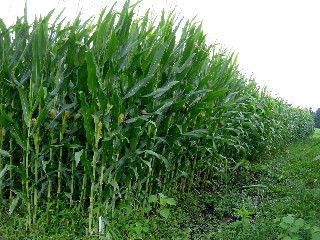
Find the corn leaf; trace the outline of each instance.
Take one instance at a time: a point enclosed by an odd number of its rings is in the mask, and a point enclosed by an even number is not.
[[[148,82],[152,79],[153,75],[148,75],[148,76],[141,80],[132,87],[123,98],[124,99],[126,99],[134,95],[143,87],[145,87]]]
[[[151,150],[145,150],[146,153],[154,156],[160,160],[162,160],[166,167],[167,169],[169,165],[169,164],[168,160],[162,155],[155,152]]]
[[[92,53],[88,51],[86,53],[87,68],[88,72],[88,81],[87,79],[88,88],[93,97],[94,99],[95,97],[98,85],[96,75],[96,68],[93,59]]]
[[[81,159],[81,157],[83,153],[83,148],[81,151],[77,152],[75,152],[75,159],[76,165],[77,167]]]
[[[18,89],[19,93],[20,99],[23,112],[23,118],[27,127],[30,127],[31,123],[30,113],[29,106],[27,99],[22,89],[20,88]]]
[[[182,134],[184,136],[195,137],[199,138],[197,137],[202,137],[206,135],[209,131],[206,129],[196,129],[198,130],[189,131],[191,132],[186,132]]]
[[[13,121],[11,117],[7,114],[3,112],[2,115],[1,117],[0,115],[0,122],[4,125],[8,126],[10,128],[10,132],[17,142],[23,149],[23,150],[27,151],[27,141],[24,135],[23,136],[23,132],[17,123],[18,122]]]
[[[10,157],[10,156],[9,152],[6,151],[2,149],[0,149],[0,155],[2,155],[4,157]]]
[[[0,172],[0,180],[1,180],[6,172],[9,168],[9,165],[6,165]]]
[[[84,125],[87,139],[88,143],[93,145],[94,143],[94,132],[95,134],[94,128],[92,125],[93,121],[93,117],[92,117],[90,108],[86,100],[84,92],[82,92],[80,93],[81,103],[81,109],[84,119]]]
[[[9,207],[9,215],[11,215],[15,209],[20,199],[20,196],[16,196],[12,201]]]
[[[151,96],[155,98],[159,97],[166,93],[169,90],[175,85],[179,83],[178,81],[173,81],[171,82],[170,82],[163,87],[159,88],[153,92],[149,94],[142,96],[143,97],[151,97]]]

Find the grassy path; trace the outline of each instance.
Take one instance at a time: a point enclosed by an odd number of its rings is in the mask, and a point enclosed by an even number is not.
[[[225,233],[220,234],[222,239],[228,239],[232,236],[233,239],[309,239],[320,240],[320,214],[320,161],[314,158],[320,154],[320,147],[314,145],[320,141],[320,130],[318,129],[312,138],[303,141],[289,146],[285,150],[278,154],[263,162],[258,163],[257,168],[260,168],[259,182],[266,185],[267,189],[260,193],[261,201],[249,203],[244,197],[244,208],[247,204],[248,209],[255,211],[255,217],[251,225],[246,225],[241,229],[235,229],[233,225],[224,228]],[[260,194],[257,192],[248,198],[254,199]],[[249,192],[245,195],[250,196]]]
[[[269,210],[271,214],[282,215],[289,213],[293,213],[304,218],[304,219],[320,226],[320,161],[315,159],[316,156],[320,154],[320,150],[319,146],[311,147],[315,144],[320,141],[320,132],[318,129],[313,137],[300,143],[294,144],[288,147],[285,152],[279,155],[268,163],[266,167],[267,172],[265,180],[270,189],[270,195],[273,196],[271,201],[266,202],[263,206],[265,210]],[[270,207],[268,207],[268,203],[270,203]]]
[[[171,229],[175,239],[240,239],[246,240],[279,239],[309,239],[320,240],[320,160],[313,160],[320,152],[320,145],[313,146],[320,141],[320,132],[318,128],[312,137],[299,143],[292,144],[280,152],[262,161],[244,166],[247,173],[246,179],[235,184],[234,188],[227,193],[202,193],[198,195],[192,194],[184,194],[180,199],[180,205],[174,215],[175,217],[165,228],[167,232]],[[258,185],[260,184],[267,187],[254,187],[240,190],[239,186],[248,185]],[[179,232],[179,227],[184,230]],[[177,237],[177,232],[182,233]]]

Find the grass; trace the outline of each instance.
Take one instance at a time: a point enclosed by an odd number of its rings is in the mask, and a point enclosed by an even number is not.
[[[233,239],[275,239],[281,232],[281,228],[272,220],[284,217],[289,214],[294,214],[297,218],[301,218],[313,226],[320,226],[320,216],[319,218],[320,207],[319,203],[320,199],[320,189],[319,178],[320,162],[313,159],[318,155],[320,151],[319,147],[311,147],[320,140],[320,131],[318,128],[312,138],[291,145],[275,155],[270,156],[266,161],[256,163],[257,173],[259,176],[259,183],[265,184],[268,188],[258,191],[253,189],[241,192],[242,197],[237,201],[234,199],[233,205],[237,208],[246,208],[255,212],[255,216],[251,224]],[[222,239],[228,239],[234,230],[232,225],[225,225],[220,228]],[[302,239],[309,239],[310,235],[305,235],[301,234]]]
[[[278,152],[253,163],[249,163],[238,171],[238,175],[247,176],[240,181],[231,180],[235,183],[226,193],[223,187],[215,191],[199,191],[195,189],[189,193],[172,193],[178,204],[170,207],[171,213],[167,219],[154,211],[147,214],[141,209],[127,208],[130,204],[120,207],[114,218],[109,220],[110,239],[258,239],[283,239],[284,235],[280,238],[281,234],[287,234],[287,230],[281,227],[281,221],[288,220],[292,213],[295,220],[300,218],[310,225],[310,229],[305,230],[301,229],[293,234],[301,239],[311,239],[311,232],[317,232],[320,225],[320,181],[319,177],[320,161],[313,159],[320,153],[320,146],[312,146],[320,140],[320,131],[318,128],[312,137],[301,142],[292,144]],[[39,215],[44,219],[28,232],[25,231],[26,218],[17,212],[10,216],[2,211],[0,223],[0,236],[6,239],[85,239],[86,215],[65,207],[63,211],[51,214],[49,226],[43,213]],[[240,189],[243,185],[259,186],[259,183],[267,187],[255,187]],[[245,216],[247,211],[252,213]],[[89,239],[95,239],[94,235]]]

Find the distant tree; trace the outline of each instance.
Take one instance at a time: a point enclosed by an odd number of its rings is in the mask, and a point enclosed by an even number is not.
[[[315,122],[315,118],[316,114],[310,106],[309,111],[311,116],[314,122]]]
[[[314,116],[315,127],[318,128],[320,128],[320,108],[318,108],[315,113]]]

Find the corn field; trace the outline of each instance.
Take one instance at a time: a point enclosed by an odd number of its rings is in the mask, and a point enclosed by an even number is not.
[[[63,22],[63,13],[53,20],[53,12],[28,24],[27,13],[8,28],[0,18],[0,199],[11,213],[18,206],[25,208],[30,226],[36,224],[40,206],[45,209],[49,217],[52,209],[59,209],[58,199],[65,199],[70,206],[88,213],[88,227],[90,233],[97,232],[97,217],[112,215],[121,201],[131,199],[142,208],[150,194],[175,190],[190,191],[194,187],[206,187],[217,175],[217,170],[228,161],[238,162],[242,159],[254,160],[263,154],[271,152],[288,143],[308,137],[315,131],[312,119],[307,110],[292,107],[281,99],[272,97],[265,88],[261,89],[253,79],[245,77],[238,69],[236,55],[214,45],[208,45],[200,24],[190,21],[184,23],[172,12],[162,14],[157,21],[151,19],[148,11],[141,19],[135,16],[135,5],[127,1],[119,13],[113,7],[104,9],[97,20],[89,19],[83,22],[79,16],[72,22]]]

